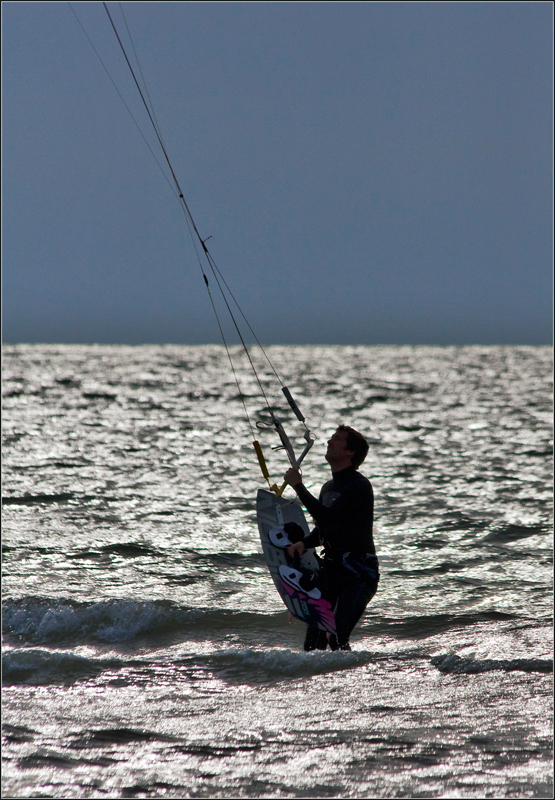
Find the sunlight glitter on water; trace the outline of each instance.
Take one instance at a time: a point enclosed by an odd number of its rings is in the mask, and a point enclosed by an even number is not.
[[[305,467],[306,482],[316,491],[329,474],[324,458],[325,442],[339,421],[346,421],[373,436],[364,472],[375,476],[377,543],[382,575],[379,590],[354,636],[352,654],[302,653],[303,626],[290,623],[261,556],[252,501],[261,482],[242,408],[221,347],[22,347],[5,351],[4,450],[4,590],[5,679],[4,704],[7,735],[3,779],[10,796],[28,796],[39,786],[54,796],[119,796],[132,791],[157,796],[421,796],[486,797],[550,796],[551,608],[551,484],[550,349],[542,348],[270,348],[270,354],[319,436]],[[273,480],[280,480],[286,464],[270,433],[260,432]],[[264,408],[254,397],[256,387],[241,365],[239,377],[253,413]],[[285,409],[286,425],[297,433],[293,416]]]

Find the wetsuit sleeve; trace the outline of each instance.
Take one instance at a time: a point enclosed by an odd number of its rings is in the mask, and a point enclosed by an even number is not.
[[[303,543],[307,549],[309,548],[318,547],[321,543],[321,537],[319,529],[316,527],[303,539]]]
[[[294,489],[297,495],[311,515],[316,521],[315,510],[319,511],[320,507],[324,508],[323,504],[313,496],[307,488],[301,483],[294,486]]]

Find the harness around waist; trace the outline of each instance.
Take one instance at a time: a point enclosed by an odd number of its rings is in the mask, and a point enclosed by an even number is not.
[[[356,576],[358,580],[369,581],[378,581],[380,576],[379,573],[379,564],[377,556],[373,554],[368,554],[360,555],[350,551],[343,554],[342,563],[344,568],[348,570]]]

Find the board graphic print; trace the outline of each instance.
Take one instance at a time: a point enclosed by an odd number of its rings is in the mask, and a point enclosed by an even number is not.
[[[306,535],[309,531],[302,509],[298,501],[285,499],[261,488],[258,492],[256,505],[257,519],[264,557],[277,590],[291,614],[301,621],[315,626],[329,633],[336,633],[334,616],[330,602],[322,596],[317,588],[304,590],[298,584],[299,577],[304,574],[319,571],[319,565],[313,548],[307,550],[300,559],[300,564],[289,557],[285,545],[287,536],[283,529],[284,524],[294,522],[301,526]]]

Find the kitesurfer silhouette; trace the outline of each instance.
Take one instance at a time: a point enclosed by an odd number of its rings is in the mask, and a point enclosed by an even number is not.
[[[308,624],[304,644],[304,650],[325,649],[329,645],[331,649],[350,650],[349,640],[350,634],[377,590],[379,578],[379,567],[373,539],[373,518],[374,500],[372,484],[357,470],[368,454],[369,444],[362,435],[348,426],[340,425],[328,441],[326,457],[332,472],[332,478],[324,484],[317,499],[304,487],[299,469],[289,468],[283,478],[294,490],[316,523],[316,528],[302,540],[290,545],[288,552],[291,557],[303,554],[306,548],[323,545],[324,549],[321,586],[323,591],[332,604],[336,622],[337,637]]]

